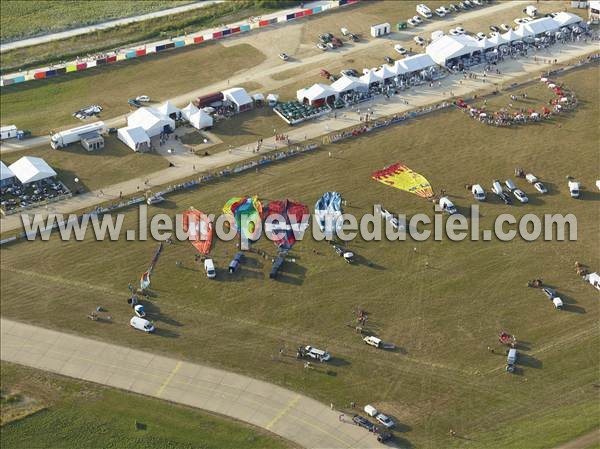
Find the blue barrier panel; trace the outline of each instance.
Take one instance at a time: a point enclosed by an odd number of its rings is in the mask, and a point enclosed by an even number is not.
[[[126,58],[128,59],[135,58],[136,56],[136,52],[134,51],[128,51],[126,54]]]
[[[322,7],[320,6],[316,7],[312,9],[313,14],[320,13],[322,11]]]
[[[175,47],[181,47],[185,46],[185,41],[181,40],[183,41],[176,41],[175,43]]]
[[[251,30],[251,26],[249,25],[241,25],[240,28],[241,31],[244,32],[249,31]]]

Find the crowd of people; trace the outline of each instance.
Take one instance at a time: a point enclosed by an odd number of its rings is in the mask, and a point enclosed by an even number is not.
[[[17,181],[8,186],[0,188],[0,195],[1,199],[0,206],[6,216],[17,212],[25,208],[29,208],[38,206],[42,204],[61,200],[71,196],[71,192],[63,183],[52,178],[48,178],[29,184],[23,185]]]

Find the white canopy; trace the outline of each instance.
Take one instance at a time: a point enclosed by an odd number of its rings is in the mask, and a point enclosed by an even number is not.
[[[366,73],[359,78],[360,82],[369,86],[374,83],[383,81],[383,78],[377,74],[373,69],[366,71]]]
[[[172,114],[176,114],[178,117],[181,113],[181,110],[174,105],[169,101],[168,101],[158,107],[157,110],[163,114],[167,116],[171,116]]]
[[[503,39],[508,43],[519,40],[522,38],[516,34],[514,30],[513,31],[512,29],[501,35],[502,39]]]
[[[195,113],[199,111],[199,110],[194,104],[190,102],[186,107],[181,110],[182,117],[189,121],[189,117]]]
[[[488,39],[487,39],[489,43],[491,43],[496,47],[507,44],[507,40],[498,33],[492,37]]]
[[[117,134],[118,139],[124,143],[130,148],[135,151],[139,150],[141,146],[146,145],[149,149],[150,145],[150,138],[146,132],[142,127],[129,126],[122,128],[118,129]]]
[[[558,30],[559,26],[557,22],[553,19],[549,17],[543,17],[522,25],[521,27],[525,28],[530,33],[535,36],[543,34],[547,32],[553,32]]]
[[[311,102],[322,99],[326,99],[333,95],[337,97],[337,92],[330,87],[330,86],[318,83],[307,89],[302,89],[297,92],[297,97],[298,101],[302,102],[306,98]]]
[[[392,78],[396,76],[396,74],[391,67],[386,64],[383,64],[376,72],[375,70],[375,75],[380,78],[384,80],[390,78]]]
[[[1,161],[0,162],[0,181],[3,181],[7,179],[14,178],[15,176],[13,172]]]
[[[534,37],[535,35],[531,28],[526,27],[524,23],[515,30],[514,35],[518,38],[516,39],[521,40],[528,37]]]
[[[339,93],[355,90],[367,90],[367,85],[363,83],[357,78],[344,75],[334,82],[331,86],[332,89]]]
[[[191,115],[188,119],[191,125],[197,129],[203,129],[208,128],[213,126],[213,117],[207,113],[201,110],[199,110]]]
[[[236,87],[222,91],[223,96],[226,100],[230,101],[236,105],[238,109],[244,109],[243,107],[250,104],[253,104],[253,101],[244,88]]]
[[[17,177],[22,184],[25,184],[49,178],[58,175],[42,158],[28,156],[24,156],[9,166],[10,171]]]
[[[579,23],[583,20],[578,15],[568,12],[560,12],[555,16],[551,19],[556,23],[558,27],[562,27],[578,23]]]
[[[261,93],[257,93],[252,96],[252,98],[256,101],[264,101],[265,99],[264,95]]]
[[[436,63],[429,54],[418,54],[416,55],[410,56],[402,60],[397,62],[402,69],[401,73],[406,73],[419,72],[426,69],[436,65]]]
[[[426,47],[426,52],[434,61],[440,65],[445,66],[448,60],[469,55],[476,51],[480,50],[477,40],[470,36],[462,35],[455,36],[445,35],[430,44]]]
[[[128,127],[141,127],[149,137],[154,137],[164,131],[166,125],[175,130],[175,121],[156,109],[152,108],[140,108],[127,118]]]
[[[495,48],[497,45],[492,42],[491,41],[491,40],[486,37],[486,38],[481,39],[478,43],[481,49],[486,50],[491,48]]]
[[[279,95],[277,94],[271,93],[267,95],[267,101],[270,103],[277,103],[279,99]]]

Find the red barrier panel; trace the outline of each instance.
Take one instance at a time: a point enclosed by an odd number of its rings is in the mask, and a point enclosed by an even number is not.
[[[81,70],[85,70],[87,67],[87,63],[79,63],[81,64],[77,64],[76,67],[78,71]]]
[[[34,73],[34,78],[37,79],[42,79],[46,77],[46,73],[44,72],[38,72]]]
[[[313,11],[312,9],[306,9],[308,10],[304,10],[303,13],[304,16],[311,15],[312,15]]]
[[[115,54],[114,56],[110,56],[106,58],[106,62],[109,63],[115,62],[117,61],[117,57]]]
[[[231,33],[233,34],[234,33],[239,33],[241,31],[240,27],[235,27],[231,29]]]
[[[141,50],[136,50],[136,56],[142,56],[146,55],[146,49],[139,49]]]
[[[295,18],[298,18],[303,16],[304,15],[304,11],[298,11],[300,12],[296,12],[294,15]]]
[[[213,33],[213,37],[214,39],[218,39],[222,37],[223,35],[222,31],[217,32]]]
[[[259,27],[261,27],[269,25],[269,20],[263,20],[259,21]]]
[[[196,36],[198,37],[194,37],[193,42],[196,43],[200,43],[204,41],[204,37],[202,36]]]

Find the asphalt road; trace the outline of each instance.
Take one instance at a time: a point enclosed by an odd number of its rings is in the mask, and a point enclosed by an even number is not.
[[[234,373],[119,346],[1,318],[0,323],[0,355],[3,360],[63,375],[207,410],[255,425],[278,435],[308,449],[365,449],[382,447],[373,434],[351,423],[350,416],[340,421],[340,413],[319,402],[281,387]],[[114,325],[90,322],[90,326],[106,326],[106,333]],[[157,330],[157,335],[148,335],[147,339],[162,338]],[[140,332],[132,329],[131,333]]]

